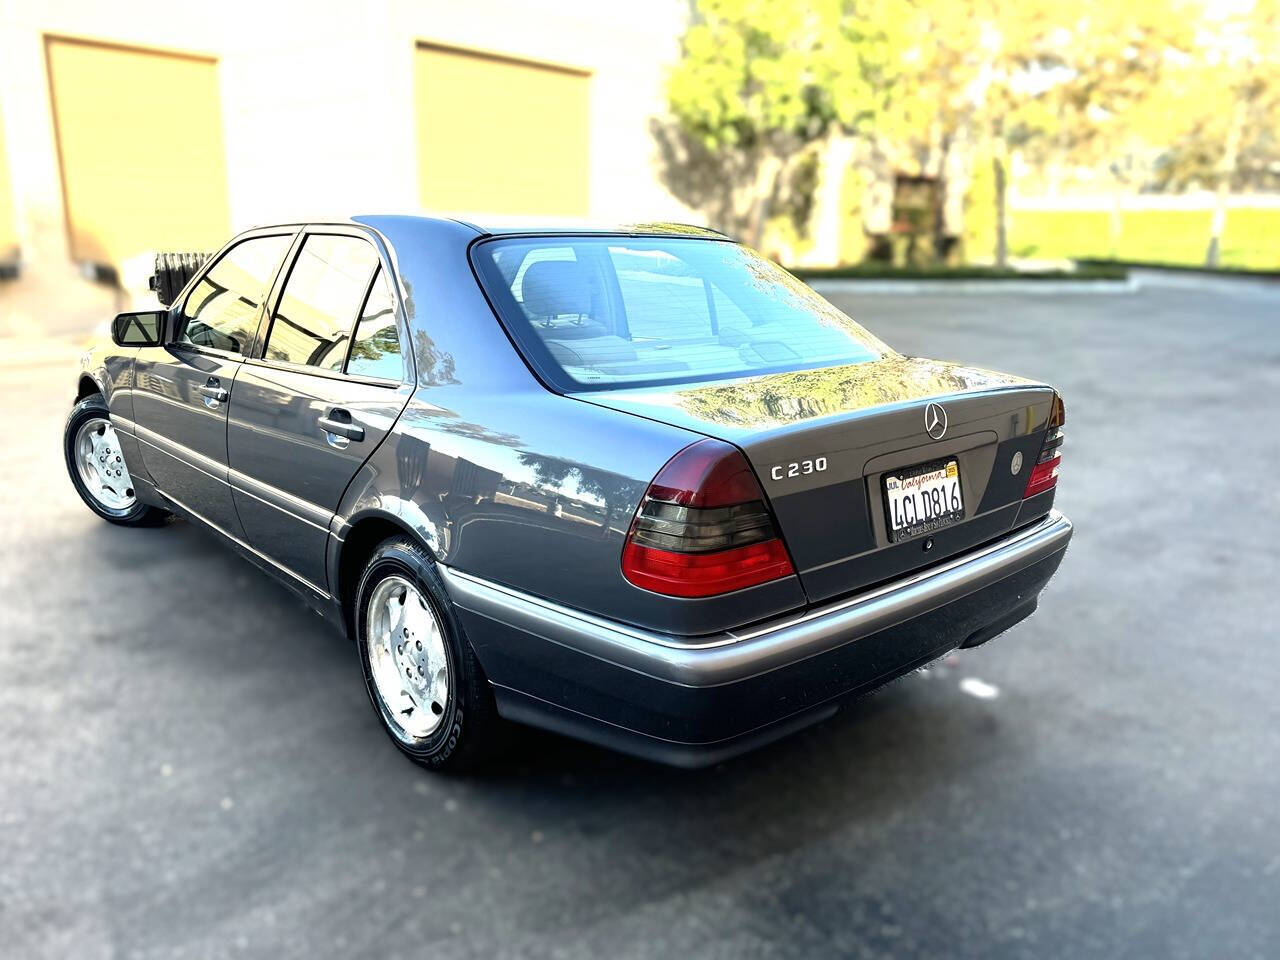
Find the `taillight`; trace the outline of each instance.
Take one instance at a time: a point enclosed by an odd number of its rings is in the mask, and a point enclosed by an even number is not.
[[[759,484],[740,450],[715,439],[702,439],[683,449],[662,468],[647,490],[631,526],[623,552],[622,571],[627,580],[638,587],[671,596],[704,597],[746,588],[793,574],[791,560],[777,532]]]
[[[1065,439],[1062,430],[1065,420],[1065,410],[1061,397],[1055,394],[1049,418],[1048,427],[1037,462],[1032,469],[1024,494],[1024,499],[1046,491],[1056,486],[1061,458],[1061,448]]]

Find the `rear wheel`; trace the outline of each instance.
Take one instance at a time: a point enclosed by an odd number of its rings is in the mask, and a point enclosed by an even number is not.
[[[430,557],[414,542],[399,537],[382,542],[368,561],[357,592],[354,621],[358,651],[370,700],[382,725],[397,747],[414,761],[431,769],[457,768],[472,763],[487,754],[496,737],[497,717],[488,683],[456,616]]]
[[[152,526],[161,523],[167,515],[164,511],[139,501],[121,451],[105,400],[100,394],[94,394],[78,402],[69,416],[64,433],[64,453],[70,478],[79,495],[92,510],[107,521],[124,526]]]

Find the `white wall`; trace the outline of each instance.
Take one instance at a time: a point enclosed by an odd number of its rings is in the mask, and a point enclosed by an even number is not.
[[[572,65],[592,70],[591,217],[602,220],[697,219],[657,183],[648,118],[662,112],[662,70],[677,54],[685,7],[679,0],[597,0],[473,0],[376,0],[360,3],[245,0],[187,4],[149,0],[46,0],[39,4],[6,0],[0,10],[0,104],[10,156],[20,238],[25,260],[67,259],[63,208],[43,49],[46,32],[218,57],[231,221],[235,230],[275,219],[419,209],[412,54],[420,40]],[[164,128],[157,122],[156,143],[161,148]]]

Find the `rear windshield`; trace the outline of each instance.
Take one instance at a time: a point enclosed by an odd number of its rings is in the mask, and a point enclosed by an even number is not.
[[[532,365],[556,387],[568,391],[683,382],[830,365],[867,362],[892,351],[788,273],[744,247],[731,242],[700,239],[560,236],[500,239],[480,243],[472,255],[482,283],[508,329]]]

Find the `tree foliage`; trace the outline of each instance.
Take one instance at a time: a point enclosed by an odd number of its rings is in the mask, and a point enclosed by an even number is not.
[[[1171,190],[1213,186],[1223,180],[1231,190],[1280,189],[1280,0],[1257,0],[1253,3],[1212,9],[1198,25],[1194,56],[1188,57],[1167,88],[1147,131],[1151,140],[1163,146],[1153,170],[1152,184],[1156,189]],[[1234,156],[1228,156],[1228,146],[1235,140]]]
[[[1218,182],[1253,183],[1264,170],[1280,178],[1280,58],[1277,0],[1024,0],[1018,4],[988,0],[693,0],[681,59],[669,75],[667,91],[673,125],[665,131],[670,179],[687,178],[683,198],[704,210],[714,207],[713,223],[758,241],[771,209],[785,193],[812,190],[818,202],[782,197],[788,209],[821,212],[824,204],[846,204],[839,183],[829,184],[834,164],[815,163],[822,176],[792,177],[792,167],[816,156],[831,158],[840,138],[857,137],[907,172],[946,174],[957,192],[974,176],[990,198],[994,229],[964,230],[972,242],[990,233],[998,260],[1003,253],[1011,152],[1039,169],[1090,170],[1119,190]],[[847,145],[838,155],[847,167]]]
[[[718,199],[717,226],[759,238],[776,193],[786,184],[790,168],[806,151],[835,131],[857,131],[873,120],[883,108],[893,56],[884,14],[892,0],[811,0],[782,4],[765,0],[697,0],[683,43],[683,56],[667,79],[668,103],[685,142],[669,149],[681,154],[671,166],[678,167],[681,160],[712,168],[705,199]]]

